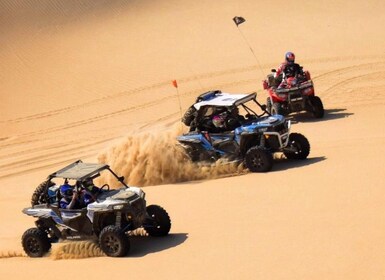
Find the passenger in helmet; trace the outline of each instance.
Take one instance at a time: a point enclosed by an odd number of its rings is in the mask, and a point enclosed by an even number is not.
[[[212,121],[213,125],[217,128],[225,128],[225,121],[223,117],[219,115],[215,115],[214,117],[213,115]]]
[[[295,63],[295,57],[294,53],[288,51],[285,55],[285,61],[280,65],[275,73],[274,77],[277,78],[283,73],[283,77],[281,82],[278,88],[286,88],[291,86],[297,82],[297,78],[298,78],[303,75],[303,71],[301,66],[299,64]],[[288,79],[290,79],[290,83],[288,83]]]
[[[79,201],[79,197],[78,192],[74,191],[74,187],[65,182],[60,188],[60,194],[62,198],[61,199],[59,203],[60,207],[60,208],[67,209],[78,209],[82,208],[82,204],[80,200]]]

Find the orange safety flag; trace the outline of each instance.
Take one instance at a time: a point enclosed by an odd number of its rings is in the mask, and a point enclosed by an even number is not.
[[[173,80],[172,83],[175,88],[178,88],[178,85],[176,80]]]

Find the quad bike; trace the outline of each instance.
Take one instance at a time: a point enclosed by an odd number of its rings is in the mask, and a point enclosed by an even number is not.
[[[286,86],[283,88],[279,88],[283,78],[282,74],[276,78],[274,77],[275,69],[272,69],[272,71],[263,82],[263,88],[268,91],[269,96],[267,99],[267,110],[272,114],[288,115],[293,112],[308,111],[316,118],[322,118],[324,115],[324,108],[321,99],[315,95],[314,86],[309,71],[304,71],[295,77],[286,78]]]
[[[161,207],[157,205],[146,206],[145,193],[138,187],[127,186],[124,182],[124,177],[120,177],[112,171],[108,165],[104,164],[84,163],[79,160],[48,176],[47,180],[38,186],[32,196],[32,206],[24,209],[22,213],[36,218],[36,226],[25,231],[22,237],[22,246],[27,255],[31,257],[41,257],[51,249],[51,244],[64,240],[91,240],[97,242],[102,250],[107,256],[120,257],[126,256],[130,248],[130,241],[127,233],[142,227],[151,236],[164,236],[169,233],[171,226],[170,218],[167,212]],[[100,176],[101,171],[108,171],[120,182],[121,188],[112,190],[106,184],[101,187],[95,201],[80,209],[60,209],[60,188],[53,180],[76,180],[77,183]],[[76,187],[82,188],[81,184],[76,184]]]
[[[289,159],[306,159],[310,151],[310,146],[306,137],[298,133],[290,133],[291,122],[281,115],[272,115],[266,111],[266,106],[259,103],[256,99],[256,93],[246,94],[230,94],[219,91],[213,91],[201,94],[196,103],[189,108],[181,121],[190,125],[190,132],[182,135],[177,138],[180,145],[184,148],[192,162],[212,162],[222,158],[232,161],[242,163],[252,172],[266,172],[271,170],[273,165],[273,154],[277,152],[282,152]],[[246,117],[238,117],[238,121],[228,120],[237,124],[233,126],[227,131],[212,131],[210,125],[213,112],[222,112],[223,115],[227,111],[233,112],[237,107],[241,107],[247,112]],[[254,105],[262,110],[261,114],[255,113],[250,107]]]

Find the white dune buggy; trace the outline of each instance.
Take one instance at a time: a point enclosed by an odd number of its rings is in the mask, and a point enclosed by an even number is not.
[[[32,207],[23,209],[23,213],[36,218],[36,227],[28,229],[22,236],[22,246],[27,255],[31,257],[41,257],[51,249],[51,243],[63,240],[96,240],[105,254],[112,257],[121,257],[127,255],[130,248],[128,233],[139,228],[144,228],[150,236],[164,236],[168,234],[171,227],[171,223],[168,213],[161,207],[157,205],[146,206],[145,193],[140,188],[129,186],[124,183],[124,177],[120,177],[112,171],[108,165],[104,164],[84,163],[79,160],[48,176],[47,180],[38,186],[32,197]],[[53,182],[59,179],[67,181],[72,180],[76,181],[75,191],[81,192],[83,187],[82,182],[88,179],[93,179],[99,176],[102,171],[109,171],[119,182],[122,188],[111,190],[107,184],[101,187],[95,201],[80,209],[61,209],[59,202],[61,198],[58,185]]]

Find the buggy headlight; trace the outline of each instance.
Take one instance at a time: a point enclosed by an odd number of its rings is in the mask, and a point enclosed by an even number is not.
[[[108,209],[112,210],[110,209],[115,210],[120,210],[126,207],[127,204],[123,204],[125,203],[121,204],[116,204],[110,205],[109,204]]]

